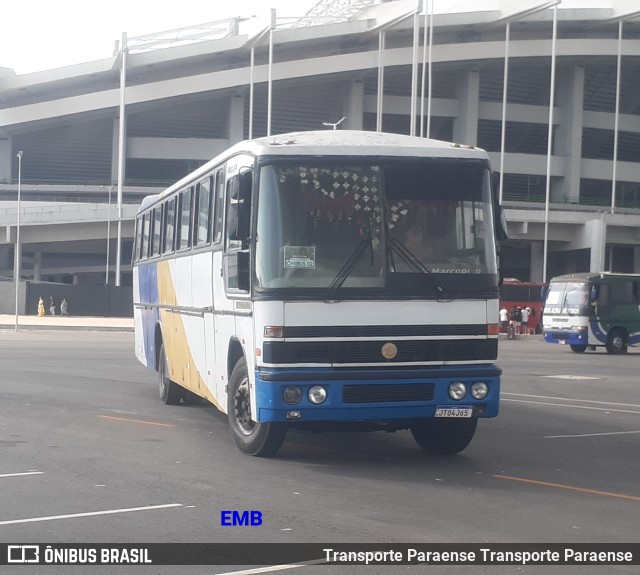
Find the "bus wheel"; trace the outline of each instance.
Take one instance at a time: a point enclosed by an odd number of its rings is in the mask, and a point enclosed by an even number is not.
[[[624,332],[620,329],[614,329],[609,333],[606,346],[607,352],[611,354],[623,354],[627,352],[627,341]]]
[[[474,436],[477,425],[478,418],[463,419],[425,419],[410,428],[411,433],[418,444],[422,449],[429,453],[445,455],[451,455],[456,454],[462,451],[467,447]]]
[[[236,445],[242,452],[255,456],[270,456],[276,453],[284,441],[287,429],[284,423],[259,423],[254,421],[251,414],[249,381],[247,367],[244,359],[240,359],[234,368],[228,385],[228,419]]]
[[[570,345],[571,350],[575,353],[581,353],[585,352],[588,346],[586,345]]]
[[[161,345],[159,356],[159,366],[158,370],[159,376],[159,392],[160,398],[166,405],[177,405],[182,397],[182,388],[168,377],[167,361],[164,348],[164,344]]]

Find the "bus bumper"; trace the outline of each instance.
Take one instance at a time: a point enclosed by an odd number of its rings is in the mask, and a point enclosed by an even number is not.
[[[574,331],[550,330],[544,332],[544,338],[546,342],[551,343],[571,345],[588,345],[588,332],[585,328],[584,330]]]
[[[257,413],[259,422],[347,422],[366,421],[376,422],[406,420],[436,417],[436,408],[451,408],[456,415],[465,412],[473,417],[490,418],[498,415],[501,369],[494,365],[475,365],[471,366],[445,366],[441,368],[425,369],[362,370],[354,369],[310,368],[258,368],[255,373]],[[461,382],[465,384],[467,392],[464,398],[456,401],[449,396],[449,386],[454,382]],[[474,382],[485,382],[489,391],[485,399],[475,400],[469,391]],[[322,386],[326,392],[326,400],[320,404],[311,403],[308,392],[315,386]],[[284,401],[284,392],[287,387],[299,388],[299,402],[290,404]],[[459,411],[463,408],[471,408],[471,412]]]

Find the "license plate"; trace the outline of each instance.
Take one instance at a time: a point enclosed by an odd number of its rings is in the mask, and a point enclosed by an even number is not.
[[[460,408],[454,407],[437,407],[435,411],[435,417],[448,418],[471,418],[473,413],[473,408],[469,407]]]
[[[558,343],[562,345],[565,345],[566,344],[566,340],[559,340]]]

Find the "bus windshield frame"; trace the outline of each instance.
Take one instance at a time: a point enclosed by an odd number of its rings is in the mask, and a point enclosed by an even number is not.
[[[590,299],[591,283],[583,281],[565,281],[561,282],[550,282],[545,304],[545,314],[549,315],[572,316],[584,316],[588,317],[590,314]]]
[[[497,268],[490,173],[487,161],[446,158],[317,157],[262,158],[257,175],[257,203],[255,229],[254,294],[261,298],[382,298],[391,299],[399,297],[434,299],[496,296]]]

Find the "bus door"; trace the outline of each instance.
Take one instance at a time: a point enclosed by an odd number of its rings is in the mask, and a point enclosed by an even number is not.
[[[215,253],[218,257],[214,264],[213,285],[214,328],[215,332],[216,394],[221,408],[226,412],[226,387],[228,383],[228,374],[227,369],[229,354],[241,349],[246,358],[249,374],[254,369],[253,350],[253,330],[252,307],[249,291],[249,248],[251,191],[253,159],[249,156],[236,156],[228,161],[224,187],[220,186],[216,192],[219,199],[223,193],[224,223],[222,237],[223,251]]]

